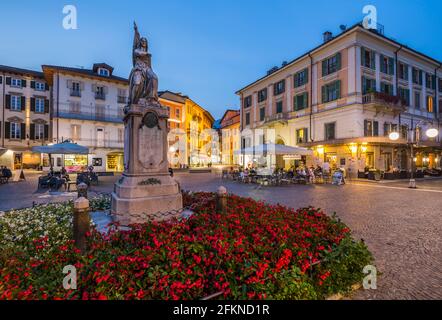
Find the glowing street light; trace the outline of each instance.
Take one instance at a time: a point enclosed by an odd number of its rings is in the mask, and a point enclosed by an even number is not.
[[[438,136],[439,132],[438,130],[434,128],[431,128],[426,131],[426,135],[430,138],[434,138]]]
[[[397,141],[400,137],[400,134],[397,132],[391,132],[389,135],[389,139],[393,141]]]

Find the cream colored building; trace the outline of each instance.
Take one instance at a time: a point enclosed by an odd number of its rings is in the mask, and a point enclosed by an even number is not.
[[[415,158],[417,167],[440,167],[441,151],[441,131],[438,137],[429,140],[423,133],[429,128],[440,128],[442,96],[442,72],[440,61],[408,48],[376,31],[364,29],[359,23],[334,37],[329,33],[324,34],[324,43],[281,67],[272,69],[266,76],[253,82],[237,92],[241,100],[241,116],[242,146],[246,147],[266,142],[312,148],[315,156],[294,160],[278,157],[272,164],[282,168],[299,164],[300,159],[308,164],[322,164],[327,161],[331,166],[340,167],[354,172],[368,167],[386,171],[393,167],[406,170],[411,164],[410,152],[407,143],[411,139],[412,129],[419,125],[418,135],[420,139]],[[390,131],[400,131],[401,137],[396,141],[389,140]],[[246,164],[255,160],[243,155],[242,162]]]
[[[0,166],[6,166],[11,169],[39,169],[41,162],[41,154],[31,152],[31,147],[46,144],[50,139],[50,89],[42,73],[35,71],[6,66],[0,66]]]

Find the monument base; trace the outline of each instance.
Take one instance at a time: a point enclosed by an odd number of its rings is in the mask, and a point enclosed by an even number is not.
[[[127,225],[147,222],[150,219],[159,221],[169,219],[180,214],[179,210],[182,209],[182,195],[180,191],[178,183],[168,174],[162,175],[135,175],[131,176],[123,174],[122,178],[115,184],[112,196],[112,207],[111,212],[115,220],[122,225]]]

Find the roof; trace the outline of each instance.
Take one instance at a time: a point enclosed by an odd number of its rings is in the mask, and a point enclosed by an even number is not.
[[[164,91],[159,91],[158,94],[160,98],[168,100],[179,103],[183,103],[184,105],[186,97],[182,96],[180,93],[176,93],[166,90]]]
[[[0,72],[10,73],[23,75],[27,75],[40,78],[44,78],[44,76],[43,72],[26,69],[23,69],[9,66],[1,65],[0,66]]]
[[[361,29],[369,32],[372,34],[390,42],[394,45],[409,51],[424,58],[432,61],[437,65],[442,65],[442,62],[411,48],[388,37],[374,30],[365,29],[362,25],[362,22],[360,22],[347,29],[327,42],[324,42],[307,52],[289,62],[285,65],[273,73],[266,75],[253,82],[239,90],[235,93],[237,94],[251,86],[265,79],[274,75],[275,73],[288,68],[300,60],[308,56],[314,52],[324,47],[329,44],[333,41],[339,39],[345,35],[357,29]]]
[[[105,63],[95,63],[92,70],[96,73],[97,73],[99,68],[101,68],[109,70],[110,75],[112,75],[114,68],[111,66]]]
[[[68,67],[59,66],[51,65],[43,65],[42,68],[48,83],[52,84],[52,78],[53,73],[57,71],[60,72],[64,72],[74,74],[81,76],[85,76],[104,81],[115,81],[126,85],[129,83],[128,79],[112,75],[110,76],[102,76],[98,74],[92,69],[87,69]]]
[[[240,110],[234,109],[227,109],[224,114],[220,120],[222,122],[229,112],[234,112],[235,114],[230,118],[236,117],[234,116],[240,115]]]

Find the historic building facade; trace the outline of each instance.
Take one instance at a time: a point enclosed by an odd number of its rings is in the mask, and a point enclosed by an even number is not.
[[[221,142],[220,140],[222,156],[221,157],[223,165],[239,165],[239,155],[234,152],[240,149],[240,110],[236,110],[228,109],[224,114],[222,118],[220,123],[221,131]]]
[[[48,143],[50,139],[50,88],[41,72],[34,71],[5,66],[0,66],[0,165],[6,166],[12,169],[38,169],[41,164],[41,154],[31,152],[32,147]]]
[[[329,32],[325,34],[324,43],[300,57],[268,72],[266,76],[238,91],[241,101],[242,148],[265,142],[307,147],[314,150],[314,156],[305,159],[308,164],[322,164],[327,161],[331,166],[340,167],[355,173],[367,167],[386,171],[393,168],[408,169],[412,160],[407,142],[419,140],[414,161],[418,167],[440,167],[441,141],[440,122],[442,98],[442,71],[440,62],[388,38],[379,32],[364,29],[359,23],[333,38]],[[429,139],[424,134],[429,127],[439,129],[439,137]],[[277,167],[287,167],[294,164],[292,160],[279,157]],[[393,142],[388,136],[393,131],[401,133],[399,139]],[[254,160],[244,156],[242,160],[244,164]]]
[[[124,133],[123,118],[123,108],[127,104],[128,90],[128,83],[127,79],[119,77],[113,75],[113,68],[105,63],[94,64],[92,69],[84,69],[45,65],[41,66],[46,80],[52,88],[52,142],[57,143],[68,140],[89,148],[90,155],[54,155],[54,169],[60,169],[62,165],[69,170],[77,171],[82,169],[91,164],[97,172],[120,172],[124,171],[123,154]]]

